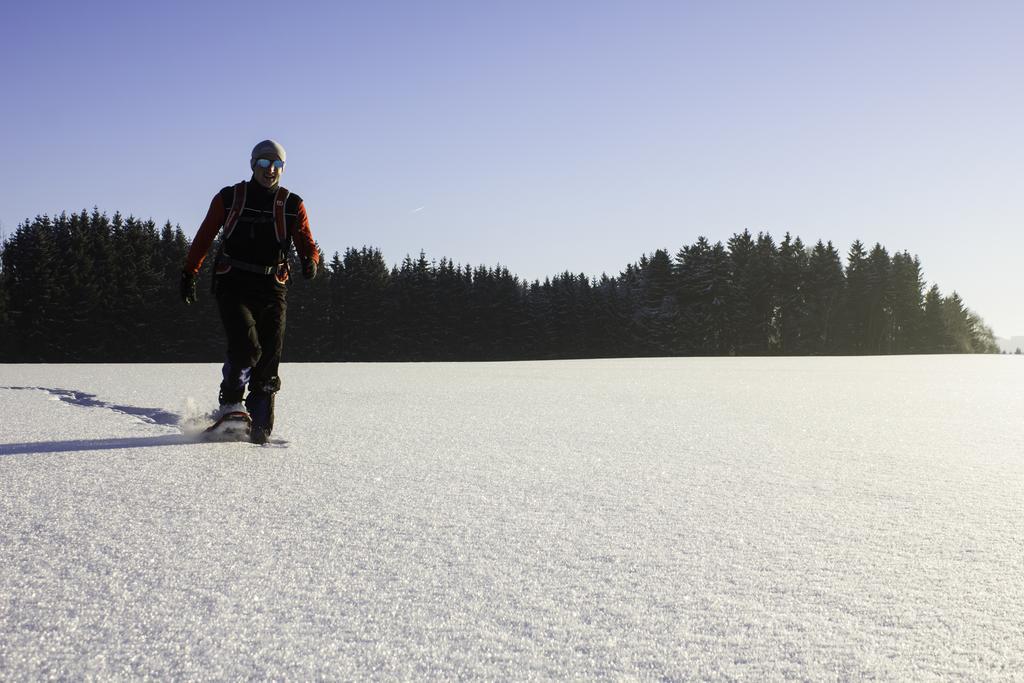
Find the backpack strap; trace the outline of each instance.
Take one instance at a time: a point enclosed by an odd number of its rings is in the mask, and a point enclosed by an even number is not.
[[[282,246],[282,252],[284,252],[288,241],[288,233],[285,212],[286,204],[290,194],[289,190],[280,186],[275,195],[274,204],[274,219],[276,235],[278,240]]]
[[[245,206],[247,182],[242,181],[234,186],[234,194],[231,209],[224,224],[224,238],[227,239],[232,233]]]

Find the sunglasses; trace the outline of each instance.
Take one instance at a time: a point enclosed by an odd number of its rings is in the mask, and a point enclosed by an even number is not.
[[[284,168],[285,164],[282,160],[273,160],[262,158],[256,160],[256,164],[257,166],[263,169],[267,169],[272,166],[276,169],[280,170]]]

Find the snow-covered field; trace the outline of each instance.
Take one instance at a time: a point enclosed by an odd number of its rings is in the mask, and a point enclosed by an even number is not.
[[[202,411],[212,408],[220,369],[213,365],[0,366],[0,679],[80,678],[579,679],[848,679],[1017,678],[1024,668],[1024,359],[992,357],[611,360],[505,364],[285,365],[278,403],[277,444],[201,443],[180,433],[190,396]]]

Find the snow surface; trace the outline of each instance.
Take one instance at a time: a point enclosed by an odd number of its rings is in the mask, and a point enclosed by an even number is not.
[[[178,424],[212,408],[220,371],[216,365],[0,365],[0,679],[80,678],[581,679],[849,679],[1016,678],[1024,676],[1024,362],[1017,356],[962,357],[601,360],[539,363],[285,365],[275,444],[203,443]]]

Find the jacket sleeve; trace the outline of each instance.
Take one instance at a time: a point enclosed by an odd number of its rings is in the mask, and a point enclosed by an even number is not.
[[[188,251],[184,268],[185,272],[197,274],[216,236],[224,222],[226,214],[225,206],[220,192],[213,198],[207,214],[200,227]]]
[[[312,236],[308,217],[304,203],[300,201],[297,211],[297,222],[293,232],[293,239],[299,256],[304,259],[308,258],[312,259],[315,263],[319,264],[319,250]]]

